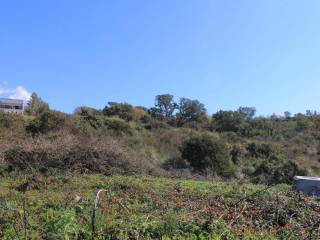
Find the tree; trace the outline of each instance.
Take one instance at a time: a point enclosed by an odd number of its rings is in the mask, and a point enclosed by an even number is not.
[[[287,119],[289,119],[291,117],[291,113],[289,111],[285,111],[284,113],[284,117]]]
[[[49,111],[49,105],[45,102],[34,92],[35,93],[32,93],[31,97],[28,103],[27,102],[27,106],[25,110],[25,111],[27,114],[35,116],[40,114],[46,111]]]
[[[158,108],[154,107],[150,107],[152,108],[148,109],[148,113],[154,118],[162,120],[164,119],[164,117],[161,113]]]
[[[206,115],[206,109],[204,105],[197,100],[193,100],[186,98],[180,98],[180,100],[178,108],[179,112],[178,112],[177,116],[183,120],[188,121],[199,121],[203,120]]]
[[[256,108],[252,107],[239,107],[238,112],[242,113],[245,117],[247,119],[252,119],[254,116],[256,112]]]
[[[245,120],[245,116],[241,113],[238,111],[224,111],[220,110],[220,111],[213,115],[213,129],[219,132],[227,132],[229,131],[234,132],[238,132],[242,130],[246,123]]]
[[[306,116],[310,116],[308,117],[312,116],[316,116],[317,115],[317,111],[311,110],[306,110]]]
[[[220,140],[211,136],[207,135],[198,136],[192,137],[184,142],[183,143],[180,149],[181,154],[182,158],[188,161],[191,167],[197,171],[204,173],[209,170],[210,173],[215,174],[222,176],[230,176],[234,175],[235,170],[227,145]]]
[[[156,108],[158,113],[166,117],[172,117],[174,112],[177,108],[177,104],[175,103],[173,99],[174,99],[173,95],[167,94],[163,94],[161,95],[157,95],[155,99],[155,108]]]
[[[131,121],[134,120],[135,117],[134,108],[133,106],[127,103],[108,102],[108,104],[103,110],[103,114],[107,116],[117,116],[127,121]]]

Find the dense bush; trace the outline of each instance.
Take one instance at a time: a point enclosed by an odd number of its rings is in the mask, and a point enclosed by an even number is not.
[[[149,173],[153,168],[152,163],[136,155],[132,152],[124,151],[124,148],[120,142],[110,139],[101,139],[93,141],[82,139],[80,141],[71,136],[65,137],[60,136],[56,140],[54,136],[52,139],[36,138],[27,143],[19,146],[14,146],[8,149],[4,153],[4,160],[10,169],[27,170],[37,170],[45,172],[51,169],[56,169],[62,171],[91,172],[108,174],[106,173]]]
[[[132,133],[132,129],[129,123],[128,123],[121,119],[117,118],[106,118],[108,117],[104,118],[104,126],[108,129],[112,131],[117,135],[127,134],[131,135]]]
[[[250,143],[247,147],[248,153],[253,160],[254,164],[254,170],[251,175],[255,182],[270,184],[279,183],[291,183],[294,176],[297,175],[304,175],[308,173],[305,170],[298,166],[296,162],[287,158],[281,150],[275,146],[269,144],[261,143]]]
[[[48,110],[50,111],[45,111],[43,112],[30,122],[26,127],[27,132],[29,132],[33,134],[33,135],[39,133],[47,133],[53,130],[57,130],[62,127],[66,120],[66,116],[62,113],[57,112]]]
[[[240,112],[236,111],[220,111],[218,112],[212,116],[213,120],[213,129],[219,132],[225,132],[229,131],[234,132],[241,132],[244,128],[246,123],[245,120],[245,115]]]
[[[174,157],[167,159],[161,166],[167,170],[178,169],[185,169],[189,168],[189,166],[188,162],[184,159],[180,157]]]
[[[279,153],[279,151],[276,147],[269,144],[263,143],[258,143],[255,142],[248,144],[247,149],[250,155],[255,158],[269,158]]]
[[[109,102],[107,106],[103,109],[103,114],[107,116],[117,116],[127,121],[131,121],[135,119],[135,114],[134,107],[131,105],[127,103],[123,103]]]
[[[220,140],[209,135],[204,135],[196,136],[189,139],[185,141],[181,147],[181,152],[182,158],[187,160],[192,168],[203,173],[207,173],[214,174],[222,176],[231,176],[235,174],[235,169],[231,159],[230,153],[227,145]]]
[[[9,131],[12,133],[24,132],[26,123],[27,123],[28,119],[27,117],[17,114],[10,114],[4,113],[0,111],[0,129],[2,132],[3,133],[5,131]]]
[[[293,177],[297,175],[306,175],[307,171],[298,166],[296,162],[288,159],[282,156],[273,156],[265,159],[260,159],[259,164],[257,165],[253,175],[254,182],[269,184],[284,183],[292,183]]]

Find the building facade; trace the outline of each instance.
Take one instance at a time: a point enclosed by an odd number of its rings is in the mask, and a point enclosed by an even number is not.
[[[1,112],[12,113],[23,113],[24,109],[24,102],[23,100],[15,99],[0,98],[0,110]]]

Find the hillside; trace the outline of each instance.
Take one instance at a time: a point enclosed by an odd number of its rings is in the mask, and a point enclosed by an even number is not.
[[[177,104],[171,95],[159,95],[153,108],[136,107],[126,103],[110,103],[101,110],[87,107],[78,107],[72,115],[50,109],[49,105],[34,93],[23,114],[0,113],[0,239],[240,239],[316,239],[320,236],[318,216],[320,212],[318,199],[301,195],[292,190],[291,183],[293,175],[318,175],[320,168],[319,158],[320,116],[314,112],[292,116],[287,112],[285,116],[255,117],[255,108],[242,107],[235,111],[220,111],[210,116],[201,102],[183,98]],[[103,189],[96,200],[96,208],[94,208],[94,200],[99,189]]]
[[[292,115],[286,111],[283,116],[255,117],[255,107],[242,107],[235,111],[220,111],[210,116],[201,102],[183,98],[176,103],[172,95],[158,95],[153,108],[136,107],[126,103],[117,103],[111,102],[101,110],[87,107],[78,107],[72,115],[51,110],[45,102],[34,93],[24,115],[0,113],[0,154],[1,172],[4,174],[17,171],[36,172],[46,175],[58,173],[98,173],[107,175],[116,173],[125,174],[138,174],[167,177],[232,179],[237,181],[269,184],[282,183],[290,183],[294,175],[318,175],[320,171],[320,151],[319,147],[320,129],[320,116],[315,112],[309,111],[305,114]]]

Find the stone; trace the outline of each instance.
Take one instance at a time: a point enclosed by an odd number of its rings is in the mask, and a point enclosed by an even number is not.
[[[80,196],[76,195],[73,201],[75,202],[73,203],[79,203],[82,199]]]

